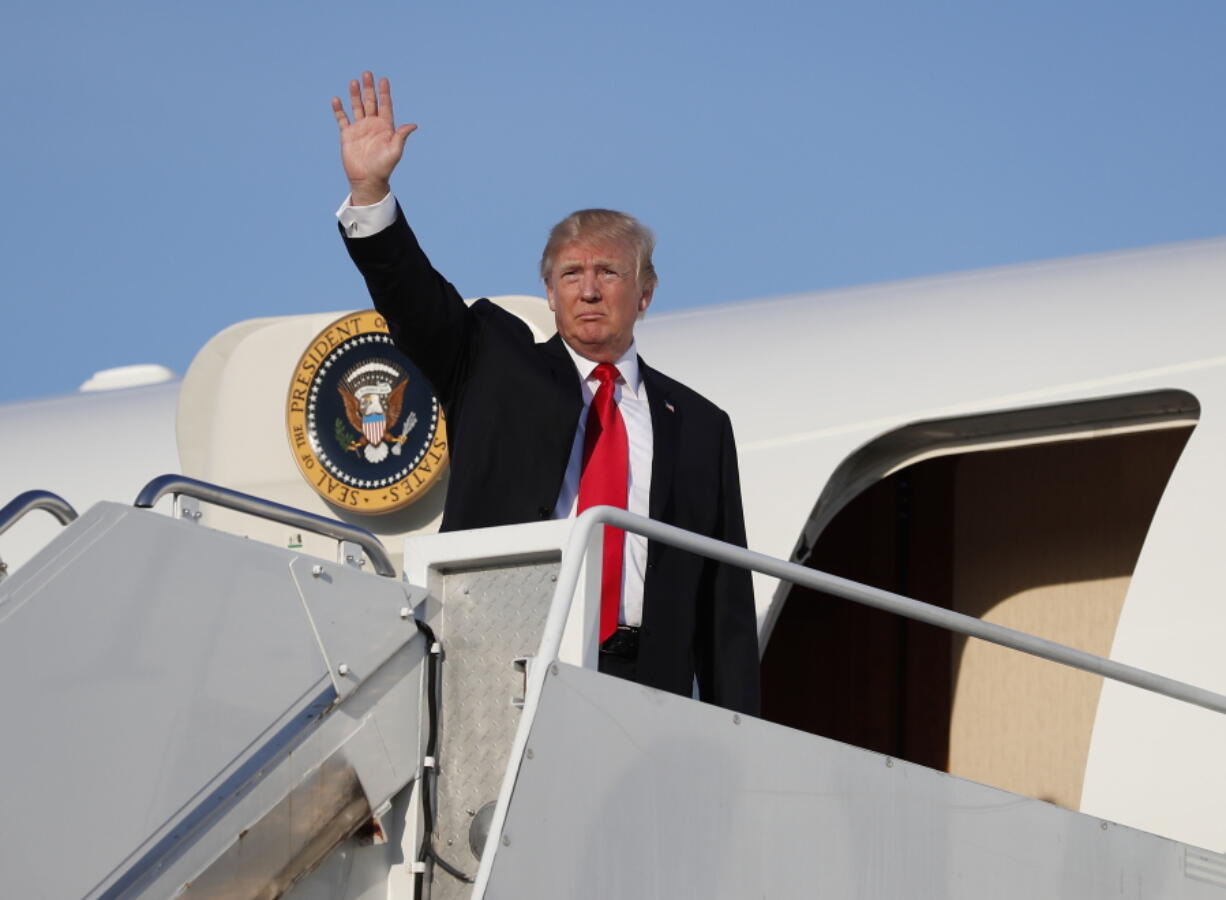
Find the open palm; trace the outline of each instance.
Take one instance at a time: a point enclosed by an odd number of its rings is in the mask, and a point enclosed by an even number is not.
[[[368,205],[379,201],[388,192],[391,173],[401,159],[407,138],[417,127],[414,123],[395,127],[389,79],[379,78],[377,94],[372,73],[367,71],[362,74],[361,84],[356,80],[350,82],[351,122],[340,99],[333,96],[331,104],[340,132],[342,162],[349,181],[354,205]]]

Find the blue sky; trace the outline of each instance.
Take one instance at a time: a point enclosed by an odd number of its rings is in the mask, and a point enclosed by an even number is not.
[[[0,177],[7,208],[0,233],[4,278],[0,402],[72,390],[98,368],[153,361],[182,372],[210,335],[242,318],[362,307],[366,296],[337,238],[332,212],[345,193],[328,99],[365,67],[392,78],[399,120],[419,122],[394,185],[428,252],[463,294],[540,293],[534,270],[547,228],[575,207],[609,206],[633,212],[658,231],[656,311],[1020,261],[1226,234],[1226,137],[1221,98],[1226,79],[1226,5],[1217,0],[1026,2],[625,2],[621,3],[495,2],[96,3],[6,0],[0,13]]]

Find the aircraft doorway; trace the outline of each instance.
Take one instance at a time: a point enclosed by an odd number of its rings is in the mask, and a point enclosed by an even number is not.
[[[1129,415],[1119,416],[1119,399],[1049,408],[1046,426],[1042,409],[989,417],[940,424],[948,444],[933,454],[912,447],[903,463],[850,461],[843,482],[865,485],[841,498],[823,495],[811,519],[819,526],[796,560],[828,572],[1108,656],[1129,582],[1159,500],[1193,426],[1198,409],[1190,395],[1172,391],[1124,398]],[[1081,787],[1101,682],[1101,678],[802,588],[791,588],[769,638],[763,658],[763,715],[767,719],[1074,809],[1080,805]],[[891,453],[898,450],[899,432],[880,439]],[[1115,424],[1085,429],[1097,412]],[[975,440],[955,437],[965,423]],[[932,436],[935,422],[913,427]],[[1022,433],[1008,428],[1027,421]],[[882,477],[867,477],[874,466]]]

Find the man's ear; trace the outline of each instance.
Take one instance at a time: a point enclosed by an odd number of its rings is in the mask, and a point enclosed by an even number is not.
[[[557,313],[556,304],[554,292],[551,286],[547,283],[545,284],[546,292],[546,297],[548,306],[551,311]]]
[[[654,292],[654,285],[644,289],[638,304],[638,312],[641,317],[646,311],[651,302]]]

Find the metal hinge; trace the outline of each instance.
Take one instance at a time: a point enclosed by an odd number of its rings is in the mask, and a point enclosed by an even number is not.
[[[340,561],[347,565],[360,569],[365,565],[366,561],[363,549],[359,544],[348,541],[340,541],[339,550]]]

